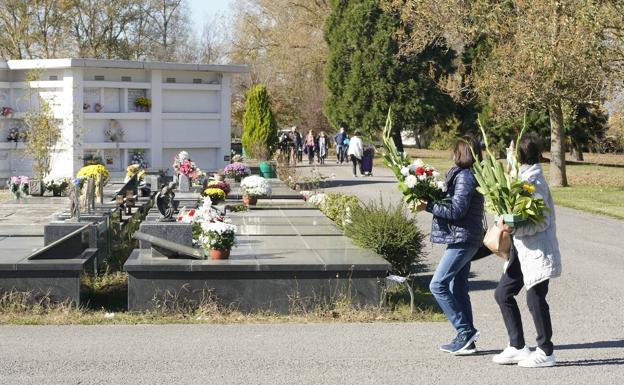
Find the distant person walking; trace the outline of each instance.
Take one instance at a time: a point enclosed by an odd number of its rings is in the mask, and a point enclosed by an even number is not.
[[[321,131],[318,138],[317,143],[317,151],[319,164],[324,164],[328,154],[328,138],[325,133],[324,131]]]
[[[303,144],[304,146],[304,152],[307,154],[310,166],[312,164],[313,164],[316,151],[316,139],[313,131],[309,130],[308,134],[306,136]]]
[[[290,158],[293,165],[296,165],[297,163],[302,161],[300,154],[304,150],[302,149],[303,143],[301,135],[297,130],[297,126],[293,126],[291,130],[290,136],[290,140],[292,144],[291,147],[291,151]]]
[[[334,138],[336,149],[336,158],[337,156],[336,164],[343,164],[345,160],[345,156],[346,150],[344,142],[348,137],[345,131],[344,127],[341,127],[339,132],[334,136]]]
[[[353,176],[357,177],[356,169],[360,168],[359,169],[361,175],[365,175],[362,168],[362,160],[364,148],[363,147],[363,141],[359,136],[359,132],[355,130],[353,137],[347,139],[349,142],[348,146],[347,155],[349,156],[353,166]]]
[[[554,347],[551,339],[553,335],[549,306],[546,300],[550,279],[561,276],[561,257],[556,232],[556,223],[554,203],[540,163],[541,151],[541,139],[534,133],[524,135],[519,145],[519,177],[530,184],[529,188],[535,188],[535,194],[544,198],[546,208],[544,221],[536,224],[528,222],[512,228],[506,225],[500,218],[498,226],[512,235],[513,241],[512,252],[495,292],[495,298],[500,307],[509,338],[509,346],[493,357],[493,362],[500,364],[517,364],[522,367],[549,367],[555,365]],[[527,290],[526,299],[537,333],[537,348],[532,353],[525,343],[521,316],[515,297],[525,286]],[[509,163],[513,164],[513,157],[508,156]],[[513,143],[508,151],[513,151]]]

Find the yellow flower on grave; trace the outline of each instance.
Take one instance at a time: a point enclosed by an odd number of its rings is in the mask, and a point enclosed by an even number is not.
[[[225,193],[222,189],[218,188],[208,188],[203,191],[203,196],[209,196],[213,203],[214,202],[224,201],[226,199],[226,195]]]
[[[533,194],[535,191],[535,185],[530,183],[524,183],[522,186],[523,190],[527,191],[528,193]]]
[[[80,177],[97,179],[98,175],[101,174],[103,179],[103,185],[106,185],[110,177],[110,173],[104,166],[100,164],[85,166],[79,170],[76,176]]]

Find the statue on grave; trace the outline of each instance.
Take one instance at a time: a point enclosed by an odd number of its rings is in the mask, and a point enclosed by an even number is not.
[[[69,194],[70,206],[70,220],[80,221],[80,179],[74,180],[71,186]]]
[[[166,222],[169,221],[174,221],[173,216],[175,212],[176,207],[174,200],[175,195],[174,190],[176,187],[176,182],[170,182],[169,184],[164,186],[161,191],[156,194],[155,201],[161,215],[160,221]]]

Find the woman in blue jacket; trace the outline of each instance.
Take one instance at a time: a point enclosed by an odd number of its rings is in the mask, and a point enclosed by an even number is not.
[[[484,205],[484,197],[476,190],[478,185],[471,169],[474,162],[481,161],[481,151],[479,142],[473,137],[468,136],[457,141],[454,147],[453,156],[455,164],[446,174],[447,191],[444,199],[441,203],[431,202],[421,202],[418,207],[433,214],[431,237],[431,243],[447,244],[447,248],[437,267],[430,284],[430,289],[441,308],[457,332],[456,338],[439,348],[443,351],[458,355],[473,354],[476,350],[475,342],[480,334],[474,326],[469,294],[468,279],[471,260],[482,244],[484,235],[483,225]],[[470,146],[479,159],[475,160]]]

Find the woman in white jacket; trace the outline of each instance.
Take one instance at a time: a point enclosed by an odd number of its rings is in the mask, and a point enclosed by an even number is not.
[[[360,175],[364,175],[362,164],[363,151],[363,142],[359,135],[359,131],[355,131],[355,132],[352,138],[350,138],[349,145],[347,153],[351,160],[353,165],[353,176],[357,177],[356,169],[358,165],[359,167]]]
[[[495,292],[495,298],[500,307],[509,337],[509,346],[502,352],[494,356],[493,361],[499,364],[517,364],[523,367],[546,367],[556,365],[552,341],[552,328],[549,308],[546,298],[550,279],[561,275],[561,258],[556,233],[556,220],[554,203],[540,164],[541,151],[540,138],[532,133],[524,136],[519,145],[519,177],[535,186],[535,195],[544,198],[546,209],[545,220],[537,224],[528,223],[511,228],[499,220],[498,226],[513,236],[513,252]],[[527,303],[537,331],[537,348],[533,353],[525,344],[520,312],[514,297],[521,291],[522,287],[527,288]]]

